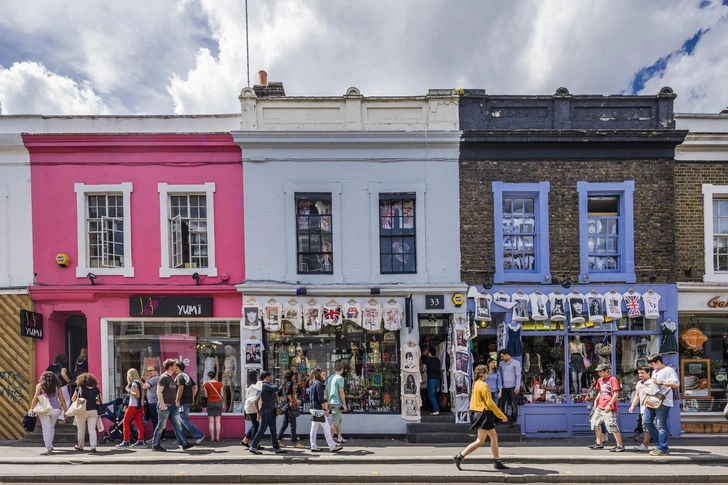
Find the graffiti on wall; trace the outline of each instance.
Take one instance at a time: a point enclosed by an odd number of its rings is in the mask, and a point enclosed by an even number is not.
[[[27,388],[28,382],[22,375],[16,372],[8,371],[0,371],[0,398],[5,398],[15,403],[19,403],[25,401],[25,393]]]

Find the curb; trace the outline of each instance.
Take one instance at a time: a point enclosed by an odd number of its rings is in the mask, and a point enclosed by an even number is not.
[[[564,474],[548,475],[526,474],[499,474],[485,477],[481,474],[473,474],[454,476],[353,474],[346,477],[346,483],[444,483],[483,483],[484,479],[489,482],[502,483],[594,483],[596,477],[592,474]],[[234,483],[263,484],[279,483],[287,478],[276,475],[242,475],[198,474],[168,475],[145,475],[145,480],[156,483],[200,483],[211,484]],[[720,475],[689,475],[685,474],[663,475],[639,474],[641,475],[610,475],[597,477],[600,483],[728,483],[728,474]],[[0,483],[129,483],[129,475],[63,475],[30,476],[26,475],[0,475]],[[296,475],[296,481],[306,483],[342,483],[342,477],[334,475]]]

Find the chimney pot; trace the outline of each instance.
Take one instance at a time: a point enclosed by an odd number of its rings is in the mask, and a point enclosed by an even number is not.
[[[267,86],[268,84],[267,75],[266,71],[262,70],[260,70],[258,74],[259,74],[259,85],[263,86]]]

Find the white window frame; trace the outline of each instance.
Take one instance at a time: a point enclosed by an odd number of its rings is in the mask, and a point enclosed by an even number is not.
[[[209,182],[202,184],[174,185],[163,183],[158,183],[158,191],[160,195],[160,214],[161,258],[159,276],[165,278],[176,276],[191,275],[195,273],[212,277],[216,277],[218,273],[215,254],[215,217],[214,204],[215,182]],[[169,199],[171,195],[206,195],[207,220],[208,268],[174,268],[171,264],[170,246]]]
[[[728,283],[728,272],[715,272],[713,264],[713,201],[716,197],[728,199],[728,185],[724,185],[702,184],[702,190],[704,201],[704,269],[703,281],[707,283]]]
[[[115,276],[134,277],[134,269],[132,260],[130,195],[133,191],[133,182],[124,182],[119,184],[101,185],[87,185],[83,183],[74,183],[74,189],[77,199],[77,234],[78,256],[76,271],[76,278],[86,278],[89,272],[99,276]],[[88,195],[117,195],[123,195],[124,223],[124,266],[117,268],[88,268],[88,240],[86,219],[88,212]]]
[[[341,202],[341,183],[304,184],[292,183],[284,183],[285,196],[286,238],[288,260],[286,281],[293,282],[300,281],[301,284],[328,283],[343,283],[342,261]],[[333,240],[333,256],[334,274],[298,274],[298,256],[297,247],[298,237],[296,229],[296,202],[295,197],[296,193],[325,193],[331,195]]]

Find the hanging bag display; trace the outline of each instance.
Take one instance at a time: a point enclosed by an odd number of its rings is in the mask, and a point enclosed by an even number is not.
[[[78,416],[84,414],[86,411],[86,398],[78,397],[76,401],[72,402],[65,413],[66,416]]]

